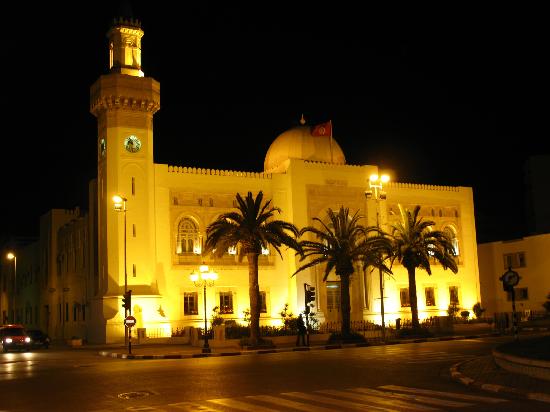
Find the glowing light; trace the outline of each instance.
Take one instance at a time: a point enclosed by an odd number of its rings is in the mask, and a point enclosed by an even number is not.
[[[269,253],[269,248],[266,248],[262,247],[262,252],[261,250],[262,255],[267,255],[265,256],[269,255],[270,251]]]
[[[15,255],[14,254],[10,252],[10,253],[7,254],[7,258],[10,260],[11,260],[15,259]]]
[[[237,250],[236,246],[232,246],[228,248],[228,254],[232,255],[236,255],[237,251]]]
[[[390,178],[390,176],[388,175],[383,175],[381,176],[381,180],[384,184],[385,183],[389,182]]]
[[[374,174],[370,175],[369,179],[371,182],[375,182],[378,181],[378,176],[377,174]]]

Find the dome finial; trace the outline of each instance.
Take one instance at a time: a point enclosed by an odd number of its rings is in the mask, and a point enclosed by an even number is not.
[[[306,121],[305,120],[303,112],[301,116],[300,123],[301,125],[305,125]]]

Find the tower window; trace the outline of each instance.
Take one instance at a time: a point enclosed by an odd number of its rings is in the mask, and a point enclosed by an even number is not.
[[[400,291],[400,297],[401,307],[410,307],[410,302],[409,289],[408,287],[406,288],[401,288]]]
[[[136,264],[133,264],[133,277],[136,277],[137,273]]]
[[[136,225],[134,224],[132,225],[133,237],[136,237]]]
[[[132,195],[135,195],[135,177],[132,177],[131,184],[131,189]]]

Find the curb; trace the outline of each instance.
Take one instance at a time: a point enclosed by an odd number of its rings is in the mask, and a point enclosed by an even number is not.
[[[475,361],[477,359],[471,359],[453,365],[450,369],[452,379],[465,385],[477,388],[486,391],[496,393],[504,393],[522,399],[535,400],[550,403],[550,394],[535,392],[531,392],[524,390],[507,386],[479,382],[461,373],[459,370],[461,366],[469,362]]]
[[[240,351],[235,351],[208,353],[169,354],[163,355],[138,355],[105,351],[99,351],[100,356],[132,360],[163,359],[182,359],[229,356],[250,355],[256,355],[289,352],[296,352],[320,350],[326,350],[385,345],[382,343],[352,343],[348,344],[330,344],[317,346],[301,347],[277,348],[264,349]],[[435,338],[407,339],[387,342],[386,345],[443,341],[469,339],[496,336],[500,336],[500,332],[487,334],[460,336],[450,336]]]

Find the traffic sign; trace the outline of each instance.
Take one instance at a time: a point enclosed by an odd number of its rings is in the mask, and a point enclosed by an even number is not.
[[[130,315],[124,319],[124,323],[126,327],[130,328],[134,326],[135,326],[136,322],[136,318]]]

